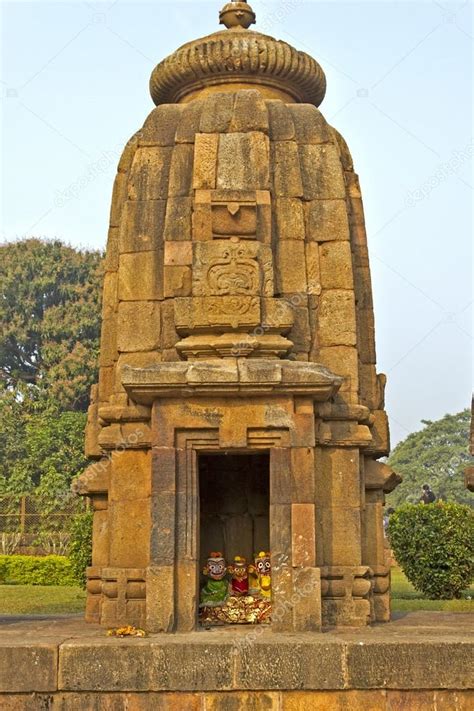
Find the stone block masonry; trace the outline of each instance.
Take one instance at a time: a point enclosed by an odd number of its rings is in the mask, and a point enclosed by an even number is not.
[[[384,497],[400,481],[396,474],[376,462],[389,451],[389,430],[384,405],[385,378],[376,372],[375,332],[367,242],[359,181],[346,143],[318,109],[326,90],[325,74],[315,59],[283,42],[249,29],[256,16],[245,2],[224,7],[220,17],[228,29],[189,43],[156,66],[149,85],[156,106],[124,149],[114,185],[107,252],[98,386],[93,388],[86,435],[86,451],[93,461],[77,488],[91,498],[94,511],[93,564],[88,572],[87,619],[107,626],[136,623],[153,632],[198,632],[198,604],[203,564],[209,552],[221,550],[229,562],[237,554],[252,558],[256,549],[272,552],[274,633],[318,632],[326,625],[361,627],[390,618],[390,580],[383,539],[382,512]],[[203,492],[202,457],[217,456],[216,470],[227,488],[221,517],[205,511],[214,486]],[[244,511],[232,512],[229,505],[239,487],[227,474],[225,459],[241,457],[241,487],[256,479]],[[268,482],[264,509],[255,512],[263,478]],[[259,454],[268,458],[266,468],[251,467]]]
[[[266,630],[257,635],[250,627],[243,630],[203,632],[199,634],[155,635],[142,639],[108,639],[99,626],[86,624],[76,619],[54,618],[38,622],[19,622],[2,626],[0,645],[0,708],[4,711],[66,711],[117,710],[210,711],[260,711],[405,711],[470,711],[473,703],[473,621],[468,614],[411,613],[391,623],[362,632],[277,634]]]

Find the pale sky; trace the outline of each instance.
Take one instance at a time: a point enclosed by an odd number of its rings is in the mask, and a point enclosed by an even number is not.
[[[378,370],[388,375],[387,400],[393,444],[421,427],[420,419],[435,419],[470,405],[471,322],[472,162],[472,6],[470,2],[306,2],[294,0],[255,2],[257,29],[282,39],[317,58],[326,73],[329,89],[320,110],[348,141],[361,180],[366,214],[374,292],[377,335]],[[140,127],[153,106],[148,90],[148,78],[155,64],[185,42],[218,29],[217,18],[222,2],[181,1],[27,2],[2,2],[2,48],[1,83],[2,105],[2,241],[29,236],[56,237],[75,246],[105,248],[112,183],[119,155],[126,140]]]

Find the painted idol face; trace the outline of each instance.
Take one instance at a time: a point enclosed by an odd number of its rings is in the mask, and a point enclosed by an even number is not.
[[[215,558],[209,558],[207,562],[208,573],[210,578],[214,580],[219,580],[223,579],[226,573],[226,565],[225,561],[223,557]]]
[[[263,556],[259,555],[255,560],[255,566],[260,575],[269,575],[271,571],[271,565],[270,556],[268,555]]]
[[[233,566],[230,566],[233,576],[239,579],[244,579],[248,576],[247,570],[247,566],[245,558],[237,557],[236,556]]]

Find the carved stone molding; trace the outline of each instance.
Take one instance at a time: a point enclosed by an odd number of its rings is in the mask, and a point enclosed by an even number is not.
[[[71,486],[72,491],[76,494],[81,496],[98,497],[107,496],[109,488],[110,482],[111,462],[109,458],[104,458],[88,466],[83,473],[74,479]]]
[[[102,568],[102,598],[101,623],[105,626],[118,626],[124,624],[130,624],[144,627],[146,611],[146,570],[139,568]]]
[[[371,432],[368,426],[349,421],[338,421],[328,422],[320,421],[317,430],[317,441],[321,446],[338,447],[352,447],[367,448],[373,443]]]
[[[261,304],[258,296],[236,295],[234,296],[186,297],[175,299],[174,304],[175,326],[178,333],[185,335],[197,331],[212,332],[216,330],[220,332],[227,329],[244,330],[258,327],[261,322]]]
[[[365,457],[364,469],[365,475],[365,488],[371,490],[382,489],[385,493],[389,493],[395,489],[402,480],[402,477],[395,472],[391,467],[381,462],[376,461]]]
[[[220,335],[232,329],[236,338],[240,339],[247,337],[252,340],[266,334],[287,334],[294,324],[294,313],[290,304],[285,299],[265,298],[259,299],[258,296],[238,296],[184,297],[174,299],[174,320],[176,331],[183,336],[218,333]]]
[[[111,405],[107,404],[99,407],[98,414],[101,426],[109,423],[122,422],[141,422],[149,420],[151,415],[151,412],[149,408],[142,406],[131,406]]]
[[[158,64],[152,73],[150,81],[150,93],[155,104],[176,103],[206,87],[237,84],[274,89],[298,102],[319,106],[325,96],[326,78],[320,65],[308,54],[298,51],[290,45],[269,36],[240,28],[236,28],[213,34],[186,44]]]
[[[177,362],[161,363],[147,369],[135,369],[127,366],[123,368],[122,383],[132,399],[139,403],[151,404],[155,398],[171,396],[207,396],[217,394],[221,396],[239,396],[280,394],[307,395],[318,401],[325,401],[335,394],[342,383],[342,379],[323,366],[314,363],[257,359],[227,359],[213,361]]]
[[[293,343],[286,338],[277,334],[263,334],[259,335],[237,333],[233,332],[220,335],[196,335],[187,337],[178,343],[176,347],[181,356],[189,361],[213,358],[234,358],[239,357],[278,358],[285,355],[291,350]]]

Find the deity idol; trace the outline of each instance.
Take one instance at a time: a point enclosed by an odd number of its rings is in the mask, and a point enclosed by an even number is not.
[[[228,566],[228,572],[232,575],[231,584],[231,594],[237,596],[244,596],[248,594],[249,587],[247,563],[245,558],[240,556],[235,556],[234,563]]]
[[[271,564],[270,553],[262,551],[255,555],[254,561],[254,565],[249,566],[249,572],[251,576],[251,587],[258,590],[258,594],[265,598],[270,599],[272,594],[271,589]]]
[[[207,563],[203,570],[203,574],[209,578],[201,590],[200,601],[201,606],[220,606],[224,604],[228,596],[228,582],[226,578],[227,570],[226,562],[221,552],[211,552],[207,560]]]

